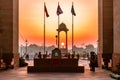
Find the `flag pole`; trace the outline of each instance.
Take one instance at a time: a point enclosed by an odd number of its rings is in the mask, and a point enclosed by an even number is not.
[[[58,28],[59,30],[59,25],[60,19],[59,14],[58,16]],[[58,49],[59,47],[59,31],[58,32]]]
[[[72,52],[73,54],[73,50],[74,40],[74,17],[72,13]],[[73,3],[72,1],[72,5],[73,7]]]
[[[45,10],[44,12],[44,55],[45,53]],[[45,1],[44,3],[44,9],[45,7]]]
[[[58,29],[59,29],[60,17],[58,14]],[[59,47],[59,30],[58,32],[58,49]],[[58,1],[58,5],[59,7],[59,3]]]

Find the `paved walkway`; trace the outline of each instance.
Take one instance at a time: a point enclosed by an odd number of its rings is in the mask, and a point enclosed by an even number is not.
[[[102,69],[97,68],[95,72],[91,72],[88,67],[88,62],[86,61],[80,61],[80,63],[82,63],[85,67],[85,72],[83,73],[27,73],[27,67],[20,68],[11,70],[5,71],[0,72],[0,80],[114,80],[116,79],[112,79],[109,75],[110,72]],[[30,61],[29,66],[31,63]]]

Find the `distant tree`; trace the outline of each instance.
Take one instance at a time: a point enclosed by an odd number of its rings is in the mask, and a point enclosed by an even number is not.
[[[89,44],[84,47],[93,49],[95,47],[91,44]]]
[[[91,44],[89,44],[85,46],[85,51],[86,53],[90,53],[91,51],[95,51],[96,53],[96,51],[95,47]]]

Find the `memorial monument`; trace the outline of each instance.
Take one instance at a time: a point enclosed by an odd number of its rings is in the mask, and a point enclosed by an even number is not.
[[[62,55],[64,56],[68,54],[68,32],[66,32],[70,30],[68,29],[67,29],[66,25],[63,23],[62,22],[59,26],[58,30],[57,28],[58,34],[58,47],[61,51]],[[63,31],[64,31],[66,35],[66,42],[65,45],[66,43],[65,47],[62,47],[61,49],[60,44],[60,32]]]
[[[109,63],[112,62],[112,64],[111,66],[113,70],[116,70],[116,66],[119,62],[120,64],[120,36],[119,38],[120,30],[120,4],[119,6],[120,0],[98,0],[98,21],[99,19],[98,26],[98,58],[99,66],[100,66],[104,65],[107,69]],[[0,50],[1,50],[0,54],[5,57],[1,57],[5,62],[7,65],[8,66],[10,65],[13,60],[14,64],[14,67],[18,66],[19,64],[18,45],[18,38],[19,40],[18,34],[19,32],[18,27],[19,29],[18,22],[19,22],[18,17],[19,16],[18,13],[19,10],[18,5],[19,0],[0,0]],[[9,58],[9,62],[8,60]]]
[[[68,54],[68,50],[67,37],[67,32],[68,30],[65,24],[63,23],[62,22],[59,26],[58,30],[57,28],[58,34],[58,47],[53,50],[52,49],[52,53],[50,57],[42,58],[34,59],[34,66],[28,66],[27,70],[29,71],[27,72],[79,72],[83,73],[84,71],[84,66],[78,66],[78,62],[79,58],[76,56],[77,57],[72,57],[72,54],[70,58],[70,56],[66,56],[64,55]],[[65,48],[60,48],[59,46],[60,40],[59,42],[60,37],[60,33],[61,31],[65,31],[66,35],[66,44]]]

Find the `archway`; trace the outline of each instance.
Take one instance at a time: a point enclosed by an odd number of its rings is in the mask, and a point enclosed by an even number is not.
[[[101,63],[102,59],[106,68],[111,59],[113,63],[112,66],[115,69],[116,64],[120,61],[120,48],[119,50],[120,44],[120,36],[119,38],[120,31],[120,27],[119,29],[120,24],[119,23],[120,17],[119,13],[120,15],[119,9],[120,7],[118,3],[120,3],[120,1],[118,0],[98,0],[98,4],[99,4],[98,8],[99,12],[99,26],[98,32],[99,30],[98,48],[99,64],[100,66],[102,62]],[[14,54],[14,65],[17,66],[18,66],[19,61],[18,54],[18,21],[18,0],[0,0],[0,38],[0,46],[2,49],[3,56],[4,55]],[[9,57],[4,59],[7,59],[11,57],[9,56],[7,56]]]
[[[58,47],[60,50],[60,32],[63,31],[65,32],[66,36],[66,43],[65,48],[61,48],[61,52],[64,53],[68,53],[68,42],[67,38],[68,34],[67,31],[69,31],[69,29],[67,29],[66,25],[63,23],[62,22],[59,26],[58,30],[57,28],[58,34]]]

